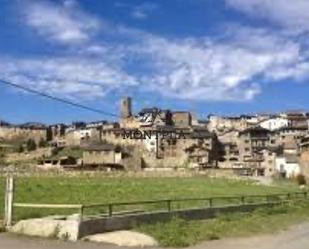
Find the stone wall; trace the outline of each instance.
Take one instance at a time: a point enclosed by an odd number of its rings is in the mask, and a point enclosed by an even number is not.
[[[302,173],[308,178],[309,178],[309,151],[303,151],[300,156],[300,160],[299,160],[301,168]]]
[[[16,127],[4,126],[6,127],[2,126],[0,128],[0,138],[1,138],[7,141],[23,140],[32,139],[36,141],[37,144],[41,139],[46,139],[46,129],[33,129]]]
[[[84,151],[83,154],[83,164],[88,165],[95,165],[110,164],[114,164],[115,162],[115,152],[113,151]]]

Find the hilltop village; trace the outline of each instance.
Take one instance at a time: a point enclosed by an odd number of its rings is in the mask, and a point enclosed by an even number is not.
[[[193,113],[185,111],[162,110],[156,107],[143,109],[137,113],[132,113],[132,98],[126,97],[121,100],[119,122],[100,121],[94,122],[75,122],[70,125],[56,124],[47,126],[39,123],[28,123],[21,125],[13,125],[0,120],[0,159],[2,165],[30,163],[41,169],[48,169],[52,168],[77,170],[86,169],[106,170],[163,171],[193,170],[198,171],[216,170],[238,175],[261,176],[270,177],[278,175],[282,177],[291,178],[302,174],[309,177],[309,135],[308,131],[309,113],[297,112],[290,112],[275,114],[244,115],[232,117],[226,117],[210,115],[204,120],[198,120]]]

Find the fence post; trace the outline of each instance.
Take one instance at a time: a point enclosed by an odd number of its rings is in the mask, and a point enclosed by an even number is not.
[[[212,208],[213,204],[213,199],[211,198],[209,198],[209,207]]]
[[[245,203],[245,197],[243,195],[241,198],[241,204],[244,205]]]
[[[80,222],[84,221],[83,220],[84,210],[84,205],[81,205],[80,210]]]
[[[6,183],[5,198],[5,208],[4,221],[4,225],[6,228],[12,226],[13,207],[14,189],[14,179],[12,174],[9,174],[6,179]]]
[[[109,217],[112,217],[113,209],[113,208],[112,204],[109,204],[108,207],[108,211]]]
[[[171,200],[167,200],[167,206],[168,212],[171,212]]]

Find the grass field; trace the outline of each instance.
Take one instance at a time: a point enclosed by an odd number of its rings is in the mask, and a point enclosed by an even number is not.
[[[283,193],[297,190],[296,186],[282,184],[272,187],[256,185],[254,182],[222,179],[218,179],[203,177],[180,177],[164,178],[148,177],[144,178],[132,177],[112,177],[96,176],[56,177],[26,177],[16,179],[15,188],[15,202],[37,203],[58,204],[83,204],[136,201],[147,200],[156,200],[163,199],[203,197],[262,194]],[[77,210],[52,210],[30,209],[23,209],[17,208],[15,214],[15,218],[20,219],[24,218],[37,217],[53,214],[67,214],[77,212]],[[0,203],[4,202],[4,178],[0,178]],[[0,208],[1,215],[3,214],[3,203]],[[94,212],[103,212],[106,210],[97,210]]]
[[[305,221],[309,219],[309,201],[287,204],[271,208],[262,208],[257,210],[252,213],[240,214],[242,213],[232,214],[226,214],[211,220],[187,221],[177,218],[172,219],[170,222],[144,225],[136,228],[135,230],[151,235],[159,242],[161,246],[168,247],[183,247],[193,245],[199,242],[207,240],[214,240],[229,237],[238,237],[254,235],[265,233],[272,233],[286,228],[294,224]]]

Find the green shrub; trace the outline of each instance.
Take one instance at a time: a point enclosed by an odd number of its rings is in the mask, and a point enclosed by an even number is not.
[[[306,185],[306,179],[304,175],[303,174],[299,174],[296,176],[296,180],[298,184],[299,185]]]
[[[28,151],[32,151],[36,150],[37,146],[34,140],[32,139],[28,139],[26,143],[26,147]]]
[[[22,144],[20,144],[17,149],[17,152],[20,153],[24,152],[24,148]]]
[[[47,141],[42,138],[41,138],[38,145],[40,148],[43,148],[47,146]]]
[[[194,243],[194,229],[188,229],[188,222],[182,219],[176,217],[167,222],[161,222],[149,225],[143,225],[138,228],[138,230],[148,232],[150,231],[151,235],[159,242],[161,246],[165,246],[184,247],[189,246]]]

